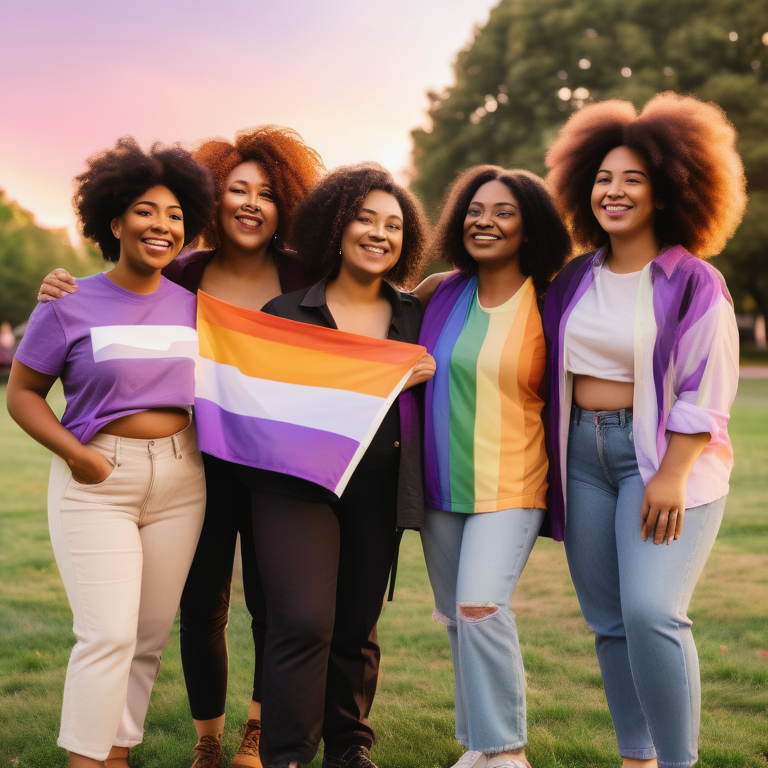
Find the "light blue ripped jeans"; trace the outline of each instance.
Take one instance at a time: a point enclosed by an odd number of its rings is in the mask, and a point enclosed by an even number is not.
[[[421,534],[427,567],[435,599],[435,619],[447,626],[453,661],[455,681],[455,723],[457,740],[469,749],[493,754],[525,746],[527,741],[524,673],[514,614],[510,607],[511,597],[537,537],[544,515],[542,509],[512,509],[470,515],[427,508]],[[456,617],[461,606],[493,608],[491,615],[477,619]]]
[[[573,581],[585,619],[595,632],[596,649],[621,756],[645,760],[657,756],[661,768],[686,768],[696,763],[700,708],[700,688],[698,659],[686,612],[694,588],[715,539],[723,515],[725,497],[702,506],[686,509],[681,537],[668,546],[641,540],[641,509],[645,488],[636,460],[630,411],[582,411],[574,406],[570,427],[568,449],[565,548]]]

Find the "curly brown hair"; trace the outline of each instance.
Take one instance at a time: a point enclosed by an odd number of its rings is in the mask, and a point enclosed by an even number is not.
[[[301,204],[293,222],[291,239],[304,266],[307,278],[313,281],[337,275],[341,263],[340,246],[343,229],[357,216],[364,199],[372,190],[381,190],[394,196],[403,211],[403,245],[399,260],[386,275],[388,282],[401,287],[411,287],[421,275],[423,269],[428,228],[427,220],[418,199],[406,189],[396,183],[389,172],[376,163],[364,163],[355,165],[338,167],[323,178]]]
[[[720,107],[693,97],[665,91],[649,100],[639,115],[629,101],[615,99],[585,107],[571,116],[547,153],[546,164],[550,170],[546,182],[577,245],[584,250],[591,250],[607,242],[608,236],[598,223],[591,210],[591,194],[597,171],[608,152],[619,146],[626,146],[643,157],[651,171],[651,182],[655,198],[665,205],[655,213],[655,234],[661,243],[683,246],[694,255],[705,258],[719,253],[740,223],[747,201],[744,169],[736,148],[736,131]]]
[[[162,185],[170,189],[179,201],[183,212],[185,244],[197,238],[211,217],[214,206],[214,190],[210,172],[193,159],[192,155],[178,145],[166,146],[156,142],[146,154],[132,136],[119,138],[113,149],[101,151],[88,158],[85,171],[76,177],[73,204],[80,223],[83,236],[97,244],[105,260],[118,262],[120,253],[120,242],[112,233],[111,222],[122,215],[131,203],[153,186]]]
[[[529,171],[518,169],[509,170],[493,165],[480,165],[468,169],[461,173],[448,189],[440,218],[436,227],[430,251],[433,258],[446,260],[463,273],[470,275],[478,274],[478,264],[465,249],[463,236],[464,224],[471,201],[478,189],[486,183],[496,180],[504,184],[518,201],[526,239],[521,245],[519,254],[520,268],[524,275],[531,276],[538,295],[543,295],[554,276],[562,267],[571,253],[571,240],[545,187],[542,179]]]
[[[220,204],[226,179],[234,168],[244,162],[255,162],[262,168],[271,183],[279,216],[278,226],[275,235],[278,247],[287,249],[290,223],[301,201],[326,170],[323,161],[315,150],[306,145],[300,135],[292,129],[274,125],[264,125],[238,132],[233,143],[223,139],[214,139],[203,142],[194,152],[195,159],[207,167],[213,174],[216,185],[216,206]],[[214,215],[203,230],[203,239],[206,247],[213,248],[220,246],[218,215]]]

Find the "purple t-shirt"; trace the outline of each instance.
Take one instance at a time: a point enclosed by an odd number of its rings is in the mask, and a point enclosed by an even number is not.
[[[117,418],[150,409],[167,407],[186,408],[194,403],[194,371],[198,348],[196,328],[196,296],[162,277],[158,290],[150,294],[137,294],[118,287],[103,273],[78,280],[78,291],[53,302],[38,304],[31,316],[27,330],[15,356],[23,364],[36,371],[61,378],[67,405],[61,421],[84,445],[104,426]]]

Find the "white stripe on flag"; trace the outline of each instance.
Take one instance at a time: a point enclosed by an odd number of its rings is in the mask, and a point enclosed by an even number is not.
[[[288,423],[334,433],[359,441],[366,437],[371,424],[388,400],[384,398],[338,389],[294,384],[245,376],[236,367],[214,362],[207,358],[199,358],[196,371],[195,398],[209,400],[230,413]]]

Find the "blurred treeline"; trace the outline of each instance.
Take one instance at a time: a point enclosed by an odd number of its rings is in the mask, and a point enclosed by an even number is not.
[[[94,247],[86,243],[77,249],[72,246],[65,230],[50,230],[39,227],[35,224],[33,215],[7,199],[4,192],[0,189],[0,321],[9,320],[13,326],[25,322],[35,305],[39,286],[45,275],[56,267],[63,267],[76,276],[83,276],[103,269],[104,262]]]
[[[572,0],[501,0],[484,28],[476,30],[474,40],[459,54],[455,66],[456,85],[441,93],[430,93],[429,127],[412,131],[414,146],[414,188],[435,216],[447,186],[461,169],[480,163],[526,168],[543,175],[545,150],[569,115],[588,102],[616,97],[629,99],[639,108],[659,90],[693,94],[721,105],[740,133],[739,147],[747,172],[750,200],[746,216],[736,236],[714,263],[725,275],[740,311],[768,315],[768,1],[760,0]]]

